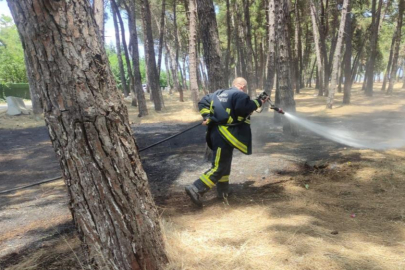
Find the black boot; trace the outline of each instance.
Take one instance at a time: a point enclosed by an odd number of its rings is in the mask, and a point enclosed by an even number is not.
[[[202,201],[200,199],[204,194],[204,193],[208,191],[209,189],[201,180],[197,180],[192,184],[185,187],[185,190],[188,196],[189,196],[193,203],[200,207],[204,206],[203,205]]]
[[[217,198],[220,199],[225,198],[223,197],[228,197],[229,193],[229,182],[218,182],[216,187],[217,189]]]

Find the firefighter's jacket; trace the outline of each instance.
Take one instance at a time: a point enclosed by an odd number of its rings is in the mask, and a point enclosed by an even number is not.
[[[250,114],[261,106],[261,100],[251,100],[247,94],[236,88],[232,87],[231,89],[219,90],[202,98],[202,99],[198,104],[200,112],[205,121],[208,119],[208,126],[206,139],[209,147],[211,148],[210,133],[213,128],[217,129],[226,142],[243,153],[249,155],[252,153],[252,139],[250,125]]]

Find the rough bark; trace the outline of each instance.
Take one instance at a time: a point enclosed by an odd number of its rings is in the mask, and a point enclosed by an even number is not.
[[[87,252],[93,260],[95,269],[161,269],[167,261],[163,244],[158,215],[148,185],[147,177],[143,169],[129,123],[127,110],[117,88],[109,66],[106,54],[88,2],[76,0],[64,1],[38,0],[9,0],[8,4],[17,26],[27,55],[27,62],[35,75],[35,87],[39,89],[44,109],[44,114],[51,141],[59,160],[70,198],[69,205],[78,231],[87,247]]]
[[[389,79],[389,85],[387,90],[387,94],[392,94],[393,90],[394,82],[398,67],[398,59],[401,40],[401,31],[403,22],[403,18],[404,8],[405,4],[404,1],[400,1],[399,4],[397,27],[395,35],[396,38],[395,43],[394,53],[393,55],[391,73]]]
[[[163,0],[162,3],[160,25],[160,30],[159,28],[160,34],[159,42],[158,57],[158,64],[157,66],[158,70],[158,74],[160,78],[161,70],[161,66],[162,54],[164,38],[165,18],[165,12],[166,0]]]
[[[329,90],[329,94],[327,100],[327,107],[332,110],[334,99],[334,97],[337,85],[338,84],[339,66],[341,60],[341,56],[343,40],[344,31],[345,27],[347,10],[349,3],[350,0],[344,0],[343,2],[341,20],[339,28],[338,37],[336,44],[335,55],[334,53],[333,61],[331,77],[331,84]]]
[[[227,82],[229,82],[229,61],[231,53],[231,23],[230,4],[230,0],[226,0],[226,11],[227,31],[227,49],[225,57],[225,65],[224,80]]]
[[[130,33],[131,54],[132,60],[132,65],[134,80],[134,87],[138,102],[138,112],[139,110],[138,118],[143,116],[148,115],[148,111],[146,103],[146,100],[142,85],[142,80],[140,70],[139,56],[138,39],[136,19],[136,13],[135,4],[132,0],[127,0],[124,2],[128,15],[128,22]]]
[[[343,104],[350,104],[351,96],[351,92],[352,80],[351,71],[352,63],[351,65],[352,51],[352,43],[353,31],[351,15],[350,10],[351,12],[351,5],[348,6],[348,11],[346,17],[346,26],[345,33],[346,31],[345,46],[345,52],[344,59],[345,65],[344,70],[343,74],[345,79],[344,84]]]
[[[312,20],[313,32],[315,47],[316,54],[318,75],[317,75],[319,91],[317,96],[323,96],[324,92],[324,81],[323,81],[325,76],[324,73],[325,72],[322,54],[320,38],[320,32],[318,24],[316,7],[315,6],[313,0],[310,0],[311,20]]]
[[[128,87],[126,81],[124,67],[122,59],[121,44],[120,37],[119,35],[120,31],[117,20],[116,9],[112,7],[112,12],[113,22],[115,30],[116,47],[116,51],[117,55],[119,68],[121,83],[125,98],[129,95]]]
[[[289,34],[288,27],[289,19],[288,0],[282,0],[278,1],[275,1],[276,39],[276,48],[277,52],[276,56],[277,66],[277,81],[279,90],[280,106],[288,112],[294,114],[296,110],[294,98],[294,92],[291,85],[290,74],[290,69],[291,57],[288,46]],[[298,135],[298,129],[284,117],[283,120],[283,129],[285,133],[289,133],[293,135]]]
[[[244,17],[245,29],[244,33],[245,33],[244,39],[246,43],[246,54],[245,59],[247,76],[246,78],[248,82],[248,92],[249,96],[253,98],[254,97],[256,96],[255,89],[256,91],[256,86],[257,84],[253,74],[254,70],[253,65],[253,57],[254,53],[252,43],[251,25],[250,20],[250,11],[249,7],[250,5],[250,1],[248,0],[242,0],[243,2]]]
[[[147,67],[148,86],[150,87],[151,91],[151,95],[153,99],[154,105],[156,111],[161,111],[162,105],[159,92],[160,90],[160,83],[159,76],[157,70],[155,56],[154,45],[152,33],[151,13],[150,10],[149,0],[141,0],[141,8],[142,20],[145,37],[145,55]]]
[[[373,83],[374,71],[375,59],[377,52],[378,35],[378,31],[380,19],[382,3],[382,0],[379,0],[378,8],[376,10],[376,1],[378,0],[372,0],[372,26],[370,46],[370,57],[367,64],[366,79],[365,78],[366,82],[365,92],[367,96],[372,96],[373,94]]]
[[[295,11],[295,36],[294,34],[295,40],[294,53],[295,75],[296,88],[295,91],[296,93],[300,93],[301,84],[302,78],[302,55],[301,34],[301,28],[300,13],[298,5],[298,0],[296,0],[294,5]]]
[[[197,69],[197,56],[196,49],[197,27],[197,17],[196,4],[196,0],[189,0],[189,58],[189,76],[191,93],[191,97],[193,102],[193,106],[195,110],[198,110],[198,92]]]
[[[221,56],[220,47],[216,17],[214,6],[212,0],[197,0],[197,11],[199,20],[199,24],[200,32],[204,50],[204,58],[208,73],[209,87],[210,92],[213,92],[224,87],[226,85],[223,74],[223,69],[221,66]]]
[[[269,27],[268,43],[267,72],[266,79],[264,87],[264,91],[271,96],[271,92],[274,84],[275,68],[276,57],[275,48],[275,15],[276,17],[275,10],[275,5],[274,0],[269,0],[269,7],[268,12],[269,20],[269,24],[268,29]]]
[[[97,28],[98,26],[100,36],[101,38],[101,42],[105,43],[104,42],[104,35],[105,37],[104,30],[104,0],[93,0],[93,7],[94,17],[96,22]]]

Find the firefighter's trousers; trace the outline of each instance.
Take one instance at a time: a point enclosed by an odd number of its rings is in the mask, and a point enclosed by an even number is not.
[[[231,165],[233,153],[233,147],[225,141],[221,135],[216,127],[213,127],[210,132],[211,148],[213,152],[212,159],[212,167],[200,176],[200,177],[194,184],[198,187],[202,187],[201,183],[205,187],[212,188],[217,185],[217,189],[227,190],[229,183],[229,177],[231,169]]]

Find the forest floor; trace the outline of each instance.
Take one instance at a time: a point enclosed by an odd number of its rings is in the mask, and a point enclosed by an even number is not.
[[[253,114],[252,121],[254,153],[249,157],[235,151],[232,167],[231,182],[234,191],[227,203],[216,199],[214,190],[205,197],[203,210],[194,207],[184,193],[184,186],[195,180],[210,164],[203,161],[205,128],[199,127],[172,140],[140,153],[162,220],[162,226],[170,262],[166,269],[284,269],[405,269],[405,152],[405,148],[385,150],[356,149],[324,139],[306,130],[300,130],[300,137],[284,136],[281,126],[273,125],[273,113]],[[63,181],[57,181],[0,195],[0,269],[88,269],[68,208],[68,197]],[[405,126],[405,91],[398,85],[391,97],[376,91],[372,98],[365,97],[359,87],[354,86],[351,105],[341,105],[342,94],[337,94],[334,110],[325,109],[325,97],[317,97],[314,89],[304,89],[296,98],[298,115],[325,126],[349,130],[365,138],[401,133]],[[0,191],[58,176],[61,172],[43,122],[31,116],[10,117],[0,111]],[[140,149],[175,133],[201,120],[199,115],[192,111],[189,98],[183,104],[177,101],[178,95],[165,95],[166,107],[162,113],[151,112],[146,118],[136,118],[136,109],[129,108],[130,119]]]

